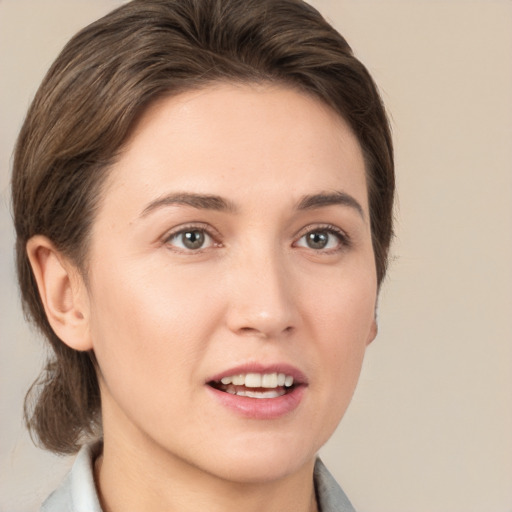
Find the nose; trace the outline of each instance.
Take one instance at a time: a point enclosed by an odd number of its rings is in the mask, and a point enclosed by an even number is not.
[[[230,330],[238,335],[259,337],[269,339],[277,339],[290,334],[297,328],[299,319],[295,282],[292,271],[287,265],[283,258],[269,251],[258,255],[254,254],[242,256],[240,261],[233,265],[230,272],[229,287],[230,301],[227,314],[227,323]]]

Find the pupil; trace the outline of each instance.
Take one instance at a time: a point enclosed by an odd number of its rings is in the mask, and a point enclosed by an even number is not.
[[[183,238],[183,242],[185,246],[190,249],[198,249],[203,245],[205,237],[201,231],[192,231],[184,233]]]
[[[321,249],[326,246],[328,241],[328,237],[327,233],[323,232],[316,232],[308,234],[307,239],[309,247],[316,249]]]

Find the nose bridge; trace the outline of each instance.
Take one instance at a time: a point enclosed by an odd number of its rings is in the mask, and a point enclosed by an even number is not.
[[[286,254],[270,244],[264,246],[260,244],[257,248],[253,246],[240,253],[232,268],[231,292],[231,300],[228,318],[230,329],[240,334],[250,334],[265,337],[276,337],[286,332],[290,332],[296,325],[297,321],[296,306],[293,294],[293,276],[286,260]]]

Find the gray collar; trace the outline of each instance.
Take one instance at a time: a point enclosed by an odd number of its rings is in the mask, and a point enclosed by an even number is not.
[[[356,512],[346,495],[320,459],[317,458],[314,470],[314,478],[316,495],[319,506],[321,512]]]

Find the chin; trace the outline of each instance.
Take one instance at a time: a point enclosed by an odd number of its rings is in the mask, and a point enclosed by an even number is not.
[[[209,465],[211,469],[207,471],[223,479],[242,484],[260,484],[280,480],[300,471],[309,465],[313,467],[316,454],[320,446],[313,447],[309,450],[305,449],[307,442],[297,444],[291,440],[278,440],[261,439],[233,447],[221,454],[216,449],[212,456]]]

